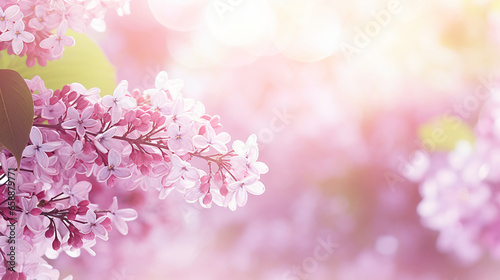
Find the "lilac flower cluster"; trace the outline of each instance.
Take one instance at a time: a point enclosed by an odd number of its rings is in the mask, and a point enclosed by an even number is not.
[[[24,151],[20,169],[16,176],[16,215],[14,219],[8,216],[7,193],[7,184],[0,185],[3,201],[0,205],[0,253],[6,261],[8,226],[13,221],[16,226],[19,250],[15,274],[10,271],[0,271],[0,275],[14,279],[34,279],[43,275],[48,279],[59,279],[59,273],[45,262],[42,257],[55,257],[63,251],[72,256],[78,256],[83,248],[91,254],[97,238],[107,240],[110,229],[115,228],[122,234],[128,234],[127,222],[138,218],[135,209],[118,209],[118,200],[115,196],[108,208],[95,204],[89,198],[89,194],[96,185],[125,188],[131,190],[139,187],[146,191],[158,190],[160,199],[164,199],[174,189],[184,194],[186,201],[192,203],[198,202],[205,208],[214,204],[234,210],[247,204],[248,193],[260,196],[266,189],[260,181],[260,175],[269,171],[265,164],[257,161],[259,151],[255,135],[250,136],[246,143],[236,140],[230,150],[227,146],[231,137],[223,131],[218,117],[206,114],[203,104],[181,96],[182,81],[168,79],[166,72],[161,72],[156,79],[156,88],[141,92],[137,89],[129,93],[127,81],[120,82],[113,94],[100,98],[98,88],[88,90],[80,84],[74,83],[55,91],[46,88],[39,76],[26,82],[33,93],[35,116],[29,142]],[[7,149],[0,152],[1,176],[5,179],[9,168],[17,168],[16,160]]]
[[[84,32],[89,24],[98,29],[106,28],[103,19],[107,9],[114,9],[120,14],[129,14],[129,0],[9,0],[0,2],[0,50],[7,49],[9,54],[13,54],[21,56],[27,55],[27,65],[31,67],[37,63],[45,67],[47,60],[55,60],[61,58],[65,46],[72,46],[76,43],[71,36],[65,35],[68,28],[80,33]]]
[[[439,232],[437,243],[437,248],[443,252],[451,253],[461,261],[468,264],[478,261],[485,253],[489,253],[493,258],[500,259],[500,135],[499,131],[500,115],[500,100],[497,95],[493,94],[492,99],[486,103],[475,127],[475,139],[474,144],[464,140],[457,142],[454,150],[447,153],[441,152],[421,161],[422,175],[418,180],[420,181],[420,192],[422,199],[417,210],[425,226]]]

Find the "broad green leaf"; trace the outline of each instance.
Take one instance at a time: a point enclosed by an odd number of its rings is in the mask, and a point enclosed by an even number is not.
[[[28,142],[34,116],[34,106],[31,92],[22,76],[18,73],[14,71],[6,69],[0,69],[0,146],[2,145],[10,151],[15,157],[19,166],[23,150]]]
[[[450,151],[454,149],[456,144],[459,140],[465,140],[474,143],[475,139],[474,133],[471,127],[457,117],[446,116],[446,117],[437,118],[423,125],[419,128],[418,135],[423,146],[430,151]]]
[[[26,66],[26,57],[20,57],[12,55],[8,55],[6,51],[0,52],[0,68],[15,70],[19,73],[26,79],[31,79],[38,74],[44,81],[47,88],[56,90],[61,88],[65,85],[77,82],[85,86],[87,89],[97,87],[101,89],[101,95],[112,94],[116,86],[116,77],[114,68],[98,45],[85,34],[81,34],[68,30],[68,34],[72,36],[76,42],[75,46],[65,48],[62,58],[54,61],[48,61],[45,67],[37,65],[30,68]]]

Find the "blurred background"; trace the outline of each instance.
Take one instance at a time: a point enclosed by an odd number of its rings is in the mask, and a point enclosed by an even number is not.
[[[225,129],[236,139],[245,140],[250,134],[257,133],[261,160],[269,166],[269,173],[261,177],[267,191],[261,196],[252,196],[246,206],[234,212],[217,207],[207,209],[187,204],[176,193],[161,201],[154,192],[112,190],[123,196],[119,206],[137,208],[139,219],[130,223],[129,235],[124,237],[114,232],[108,242],[97,242],[95,258],[83,252],[81,258],[60,257],[55,264],[63,275],[71,273],[78,279],[136,280],[149,279],[246,279],[431,280],[495,280],[500,275],[499,260],[485,253],[472,261],[436,245],[440,233],[424,225],[417,209],[422,199],[418,180],[412,180],[404,166],[416,159],[414,151],[425,148],[429,154],[444,153],[454,148],[457,139],[471,137],[481,105],[460,114],[460,107],[483,81],[498,81],[500,34],[500,0],[372,0],[368,1],[304,0],[132,0],[130,15],[122,17],[108,14],[106,32],[90,34],[103,49],[116,69],[119,80],[127,79],[132,88],[152,88],[158,71],[166,70],[171,78],[184,79],[183,96],[203,101],[208,114],[220,115]],[[462,124],[460,130],[445,130],[447,140],[437,145],[425,146],[425,134],[445,116],[452,114]]]

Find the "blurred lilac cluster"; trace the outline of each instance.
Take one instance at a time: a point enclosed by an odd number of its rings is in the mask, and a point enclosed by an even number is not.
[[[120,14],[129,14],[129,0],[76,0],[72,1],[60,0],[24,0],[20,1],[10,0],[2,0],[0,4],[0,50],[7,49],[8,53],[22,56],[27,55],[26,64],[31,67],[37,64],[45,66],[47,61],[61,58],[64,48],[75,44],[74,38],[65,34],[68,28],[80,33],[85,32],[87,26],[91,25],[100,30],[105,29],[104,17],[107,9],[114,9]]]
[[[425,226],[439,232],[437,247],[440,251],[450,253],[466,264],[477,262],[487,253],[494,259],[500,259],[500,196],[498,189],[500,182],[500,135],[499,131],[500,115],[500,102],[498,88],[489,88],[490,97],[483,107],[474,129],[475,139],[473,143],[465,140],[458,141],[453,151],[435,153],[429,158],[424,158],[413,164],[421,167],[420,188],[422,200],[419,204],[417,210]]]

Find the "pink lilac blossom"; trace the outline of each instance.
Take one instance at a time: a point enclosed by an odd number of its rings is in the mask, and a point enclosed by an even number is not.
[[[229,133],[223,132],[218,117],[207,115],[202,104],[182,97],[179,92],[173,95],[165,87],[157,88],[155,94],[165,94],[164,111],[156,109],[151,103],[151,96],[135,90],[129,93],[126,81],[119,83],[113,95],[95,99],[93,90],[88,91],[79,84],[68,85],[58,90],[46,89],[43,82],[38,76],[26,82],[33,93],[35,116],[29,142],[24,152],[20,170],[16,175],[15,217],[20,239],[26,241],[26,256],[22,255],[16,260],[16,275],[12,275],[11,271],[0,271],[4,279],[42,278],[49,279],[59,279],[59,272],[44,262],[44,256],[57,257],[62,251],[71,256],[79,256],[83,249],[93,256],[97,237],[108,241],[110,231],[115,228],[125,236],[129,229],[127,223],[138,218],[135,209],[119,209],[116,195],[109,207],[103,207],[89,195],[95,188],[108,187],[123,188],[128,191],[140,187],[145,190],[158,190],[160,199],[164,199],[174,189],[181,193],[188,203],[197,203],[207,208],[214,204],[234,210],[247,204],[248,194],[261,195],[265,189],[259,177],[269,170],[265,164],[257,161],[258,150],[254,135],[250,136],[248,142],[234,141],[232,151],[226,145],[230,139]],[[0,152],[1,175],[2,180],[8,176],[8,168],[15,167],[14,157],[7,149]],[[14,221],[8,215],[7,183],[3,180],[0,189],[4,200],[0,205],[3,222]],[[46,111],[48,100],[64,109],[62,113],[53,114]],[[0,226],[0,237],[8,236],[9,228]],[[7,250],[0,248],[0,254],[5,262]],[[181,116],[187,122],[179,122],[176,116]],[[165,77],[167,73],[161,72],[158,79]],[[141,183],[145,181],[149,182],[146,189]],[[162,112],[170,111],[174,116]]]
[[[480,260],[486,253],[496,259],[500,259],[500,233],[499,229],[500,207],[500,193],[498,189],[500,182],[500,152],[497,135],[499,118],[498,112],[500,104],[494,94],[492,99],[486,103],[475,127],[475,139],[474,144],[464,140],[457,142],[454,150],[446,153],[442,152],[430,155],[425,164],[412,163],[409,170],[421,169],[418,176],[410,176],[412,180],[417,180],[420,184],[419,188],[422,199],[418,206],[417,211],[421,218],[424,226],[439,232],[437,240],[437,247],[440,251],[452,254],[462,262],[468,264],[474,263]]]
[[[45,39],[40,42],[40,47],[45,49],[49,49],[53,57],[59,57],[62,55],[65,46],[72,47],[75,43],[73,38],[69,36],[63,35],[67,32],[68,24],[66,20],[63,20],[60,24],[55,35],[51,35],[50,37]]]
[[[129,0],[101,0],[89,1],[79,0],[75,1],[51,0],[31,0],[13,1],[1,0],[0,5],[0,50],[7,49],[9,53],[21,56],[27,55],[27,65],[31,67],[37,63],[42,66],[46,65],[47,60],[55,60],[61,58],[65,47],[74,46],[75,40],[66,34],[68,28],[80,33],[85,32],[88,25],[103,25],[102,21],[107,10],[114,9],[120,14],[129,14]]]

